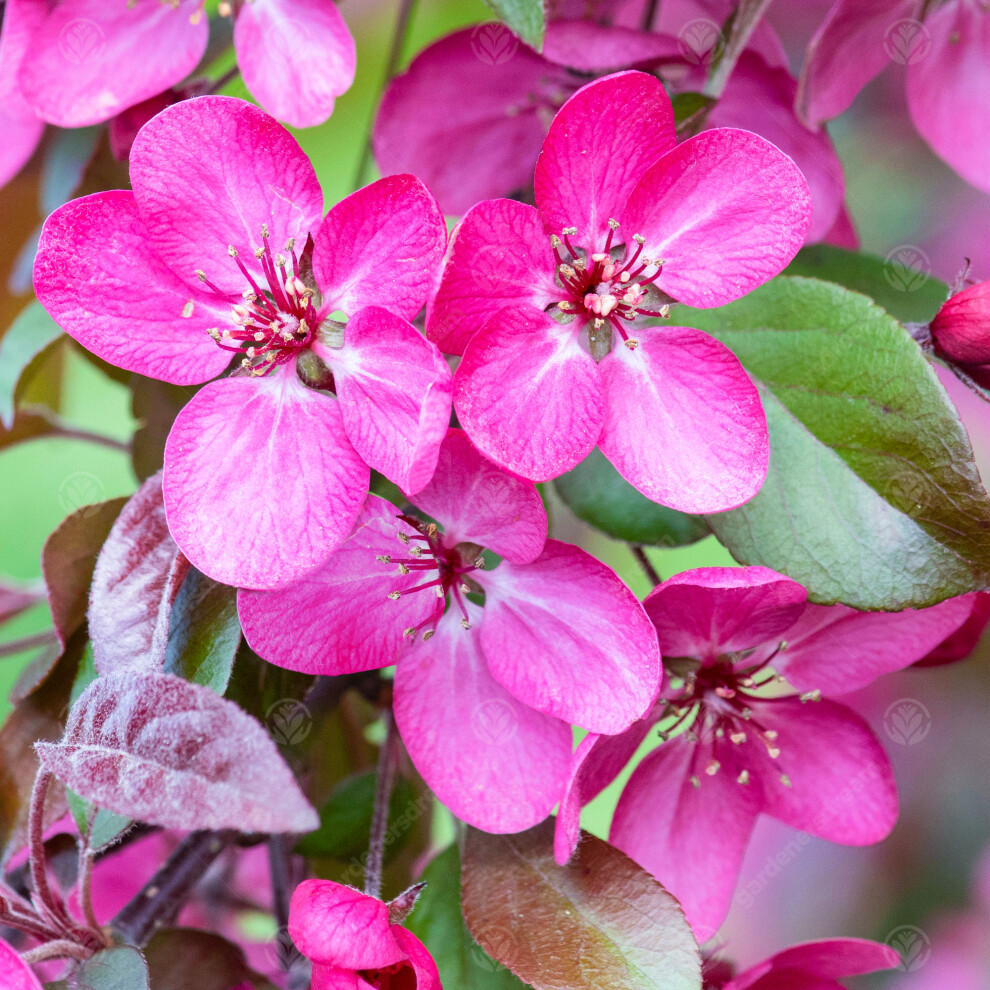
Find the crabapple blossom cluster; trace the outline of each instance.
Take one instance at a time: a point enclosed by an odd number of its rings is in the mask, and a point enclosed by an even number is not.
[[[841,979],[903,965],[894,945],[848,937],[798,942],[738,968],[719,943],[754,835],[767,817],[835,846],[873,846],[889,837],[901,813],[894,763],[860,696],[909,667],[942,667],[970,656],[990,618],[990,504],[965,427],[932,362],[990,400],[990,285],[963,274],[927,308],[892,305],[874,258],[858,253],[840,158],[825,127],[882,67],[874,34],[896,14],[930,32],[934,56],[906,73],[911,119],[936,152],[973,185],[990,189],[984,150],[946,121],[946,104],[971,106],[990,51],[990,14],[971,0],[833,5],[813,35],[798,79],[763,3],[750,0],[562,0],[528,5],[530,16],[487,27],[509,54],[480,58],[477,26],[431,41],[398,73],[412,3],[401,3],[391,62],[366,145],[382,176],[327,204],[328,166],[286,128],[322,125],[355,78],[355,40],[332,0],[6,0],[0,37],[1,184],[31,160],[45,129],[103,125],[128,174],[49,211],[33,259],[34,312],[51,337],[0,343],[0,446],[44,435],[94,439],[15,395],[20,377],[58,335],[133,398],[135,495],[77,507],[47,540],[41,586],[0,582],[0,625],[48,600],[53,628],[14,689],[15,709],[0,733],[11,799],[0,802],[0,990],[77,986],[155,990],[195,984],[195,958],[228,990],[454,990],[475,985],[475,964],[499,987],[720,990],[841,990]],[[716,27],[710,51],[684,41],[699,24]],[[691,566],[647,548],[691,545]],[[238,73],[254,103],[222,92]]]

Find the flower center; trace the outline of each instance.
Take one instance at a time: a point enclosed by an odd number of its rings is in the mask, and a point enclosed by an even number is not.
[[[418,535],[412,536],[400,531],[397,535],[400,542],[408,549],[409,557],[396,558],[390,555],[382,555],[375,558],[381,563],[396,564],[400,574],[405,575],[413,571],[425,572],[422,576],[431,578],[411,588],[389,592],[388,598],[392,600],[431,588],[436,597],[436,603],[430,615],[416,626],[404,629],[404,635],[414,639],[417,633],[422,629],[424,642],[435,633],[437,623],[444,614],[449,594],[462,614],[461,624],[464,629],[471,628],[463,595],[479,590],[465,575],[484,566],[481,546],[471,543],[462,543],[451,546],[446,545],[435,524],[424,522],[410,515],[399,515],[402,520],[417,529]]]
[[[295,249],[295,239],[290,239],[283,252],[272,253],[267,225],[262,225],[261,231],[263,246],[253,253],[261,266],[264,277],[261,285],[243,263],[236,248],[228,246],[228,255],[235,262],[248,284],[241,294],[243,301],[231,306],[231,326],[223,329],[213,328],[207,331],[222,349],[242,355],[241,366],[253,376],[262,376],[291,360],[310,344],[319,319],[313,300],[315,291],[305,285],[299,276],[299,262]],[[214,292],[227,300],[229,296],[212,283],[200,269],[196,271],[198,278]]]
[[[643,255],[645,238],[638,234],[632,236],[631,243],[613,248],[613,242],[620,225],[616,220],[610,218],[608,235],[603,250],[595,252],[575,246],[571,239],[577,232],[576,228],[564,228],[561,237],[551,235],[551,245],[557,264],[557,279],[567,295],[556,307],[565,314],[573,314],[593,321],[593,327],[589,332],[592,354],[599,360],[611,350],[612,330],[616,331],[627,347],[634,350],[640,340],[627,334],[628,325],[640,317],[668,317],[670,307],[664,304],[657,309],[647,308],[651,305],[649,288],[662,273],[663,259],[651,259]]]
[[[772,661],[787,644],[781,643],[771,654],[761,661],[745,666],[745,658],[751,651],[721,656],[707,662],[692,658],[664,660],[671,673],[674,696],[667,700],[661,718],[673,717],[673,722],[658,733],[665,742],[681,727],[685,727],[688,740],[697,744],[692,766],[713,777],[722,768],[717,749],[727,741],[737,747],[755,739],[764,746],[769,757],[775,761],[780,755],[777,732],[761,723],[754,711],[753,703],[772,704],[775,698],[762,696],[757,692],[774,682],[780,683],[784,680],[769,667]],[[820,692],[812,691],[800,696],[801,701],[820,701]],[[744,785],[750,782],[749,770],[744,769],[737,776],[737,782]],[[691,782],[696,787],[700,786],[700,774],[692,773]],[[786,774],[780,774],[780,782],[786,786],[792,785]]]
[[[368,984],[378,990],[416,990],[417,980],[415,972],[411,965],[406,961],[402,961],[382,969],[357,971],[357,975]]]

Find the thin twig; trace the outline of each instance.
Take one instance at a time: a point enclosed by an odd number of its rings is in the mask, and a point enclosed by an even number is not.
[[[0,657],[12,656],[28,650],[53,644],[58,640],[53,631],[47,631],[6,642],[0,645]]]
[[[416,4],[416,0],[400,0],[400,3],[387,61],[385,75],[375,102],[375,107],[378,107],[388,85],[397,73],[409,28]],[[358,189],[362,186],[371,161],[373,124],[373,120],[369,126],[368,135],[364,144],[355,175],[354,188]]]
[[[704,95],[716,100],[720,97],[738,60],[746,48],[755,29],[772,0],[739,0],[732,19],[731,31],[722,54],[703,90]]]
[[[79,897],[85,921],[95,933],[102,937],[102,929],[99,921],[96,916],[92,898],[92,875],[95,856],[87,838],[80,859]]]
[[[41,769],[35,779],[29,806],[29,864],[36,909],[47,923],[60,932],[64,932],[72,927],[72,921],[60,895],[56,895],[48,882],[46,856],[44,846],[44,811],[46,798],[52,775]]]
[[[200,881],[209,866],[238,836],[234,830],[220,831],[198,831],[189,835],[139,893],[115,917],[112,924],[126,942],[141,947],[160,928],[170,924]]]
[[[385,844],[391,794],[397,767],[397,755],[396,750],[397,736],[391,711],[386,710],[383,715],[386,733],[379,754],[373,812],[365,874],[365,893],[378,899],[381,894]]]
[[[648,578],[654,586],[658,585],[662,583],[662,579],[647,555],[642,545],[631,544],[630,548]]]
[[[131,447],[130,443],[72,426],[68,422],[48,408],[39,404],[32,404],[21,407],[21,412],[39,417],[47,422],[51,428],[51,432],[45,435],[85,441],[125,453],[130,453]]]
[[[23,953],[21,957],[24,962],[30,965],[52,959],[61,958],[71,958],[83,961],[93,955],[93,951],[67,939],[52,941]]]

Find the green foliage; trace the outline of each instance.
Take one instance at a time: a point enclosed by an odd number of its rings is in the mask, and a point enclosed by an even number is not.
[[[9,431],[13,425],[15,409],[15,395],[19,381],[31,363],[56,340],[62,335],[62,331],[38,302],[34,301],[23,309],[0,340],[0,426]]]
[[[542,50],[546,27],[543,0],[485,0],[498,17],[516,34],[525,42],[538,51]]]

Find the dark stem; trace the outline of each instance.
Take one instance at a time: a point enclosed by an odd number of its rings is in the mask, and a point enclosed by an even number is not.
[[[237,838],[238,833],[232,830],[218,831],[200,831],[190,834],[138,894],[118,914],[111,924],[126,942],[141,948],[157,930],[172,923],[183,905],[195,888],[212,862]]]
[[[46,435],[81,440],[103,446],[124,453],[130,453],[131,447],[129,443],[110,437],[71,426],[66,421],[46,407],[36,404],[32,404],[22,408],[23,412],[37,416],[45,421],[51,426],[52,432]]]
[[[641,22],[641,30],[645,32],[652,31],[658,6],[659,6],[659,0],[648,0],[645,6]]]
[[[375,109],[379,106],[386,88],[397,73],[408,31],[416,4],[416,0],[401,0],[397,16],[386,67],[385,75],[375,102]],[[371,161],[372,151],[372,134],[374,123],[372,119],[355,174],[354,188],[358,189],[362,186]]]
[[[50,887],[47,872],[47,859],[44,847],[44,809],[49,786],[53,778],[51,774],[40,769],[34,782],[29,809],[28,836],[30,873],[34,895],[34,905],[46,922],[58,931],[65,932],[72,924],[62,899]]]
[[[643,546],[639,545],[631,544],[630,548],[646,575],[655,587],[663,582],[661,577],[648,557]]]
[[[273,896],[273,910],[279,930],[289,939],[288,928],[291,892],[298,880],[293,874],[291,854],[284,835],[271,835],[268,840],[269,862]],[[281,954],[281,964],[286,976],[287,990],[307,990],[310,982],[308,967],[300,965],[300,957],[290,950]]]
[[[227,85],[231,81],[239,75],[239,67],[236,65],[230,69],[215,80],[211,81],[207,92],[213,94],[217,93]]]
[[[378,899],[381,895],[383,866],[390,799],[397,766],[397,735],[391,710],[386,710],[383,715],[386,732],[379,754],[369,848],[365,872],[365,893]]]
[[[34,648],[46,646],[56,642],[57,638],[53,632],[47,631],[0,644],[0,657],[12,656]]]
[[[772,0],[740,0],[732,18],[732,25],[730,34],[721,57],[704,87],[704,94],[716,100],[720,97],[738,60],[747,46],[755,29]]]

